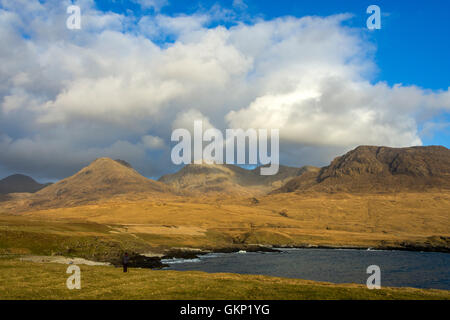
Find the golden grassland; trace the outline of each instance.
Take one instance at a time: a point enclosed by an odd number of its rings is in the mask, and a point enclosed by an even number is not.
[[[187,272],[141,269],[131,269],[125,275],[120,268],[101,266],[80,266],[81,272],[81,290],[68,290],[65,283],[70,274],[66,274],[67,265],[59,264],[47,264],[19,261],[15,259],[2,257],[0,261],[0,299],[150,299],[154,300],[163,299],[211,299],[224,300],[237,299],[248,300],[271,299],[275,300],[288,299],[444,299],[450,299],[450,291],[438,290],[428,290],[409,288],[390,288],[386,287],[379,290],[369,290],[364,285],[346,284],[337,284],[254,275],[245,275],[218,273],[212,274],[201,272]]]
[[[17,212],[10,210],[0,203],[0,299],[387,299],[449,299],[449,291],[385,288],[375,291],[356,285],[338,285],[293,279],[231,274],[214,274],[141,269],[131,269],[128,275],[113,267],[82,266],[82,290],[69,290],[65,287],[66,265],[33,263],[10,258],[16,255],[60,255],[110,261],[117,258],[124,251],[134,251],[140,253],[160,253],[175,247],[213,249],[253,244],[302,246],[307,245],[352,246],[372,247],[379,246],[398,246],[405,242],[416,244],[447,247],[450,234],[450,192],[435,193],[355,194],[292,193],[261,196],[256,198],[244,197],[236,199],[219,195],[190,198],[178,196],[152,197],[141,195],[117,197],[97,203],[58,209],[32,210]]]
[[[248,244],[289,245],[295,246],[308,245],[353,246],[371,247],[380,246],[396,246],[403,242],[430,245],[446,245],[444,237],[450,237],[450,193],[437,193],[357,194],[322,194],[318,193],[298,194],[290,193],[251,198],[232,199],[221,196],[197,198],[180,197],[127,199],[118,197],[95,204],[66,208],[29,211],[18,214],[0,212],[0,253],[66,254],[71,255],[78,254],[93,258],[95,252],[105,251],[112,246],[119,250],[154,251],[158,252],[173,247],[217,248]]]

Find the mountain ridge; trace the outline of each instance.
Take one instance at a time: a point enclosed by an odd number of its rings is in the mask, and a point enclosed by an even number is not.
[[[66,207],[106,200],[116,196],[134,197],[138,194],[145,194],[144,197],[157,198],[164,196],[194,196],[209,197],[215,194],[226,197],[250,197],[262,195],[295,192],[319,192],[332,193],[341,192],[354,193],[419,191],[450,190],[450,149],[440,146],[396,148],[373,146],[360,146],[336,158],[327,166],[321,168],[305,166],[299,168],[280,165],[278,174],[271,176],[259,175],[260,166],[250,171],[235,165],[221,164],[189,164],[172,174],[165,175],[156,181],[140,175],[130,164],[123,160],[114,160],[107,158],[99,158],[73,175],[28,195],[20,194],[2,195],[1,201],[17,200],[21,206],[36,207]]]
[[[370,192],[421,191],[436,189],[450,189],[450,150],[442,146],[421,146],[401,148],[394,148],[379,146],[360,146],[334,159],[329,165],[321,168],[317,175],[304,176],[293,179],[272,193],[278,193],[298,191],[353,192]]]
[[[166,183],[181,192],[196,193],[207,193],[214,192],[232,194],[243,194],[266,193],[280,186],[295,176],[300,175],[314,167],[307,166],[299,168],[284,166],[281,165],[277,174],[269,176],[260,175],[260,167],[250,170],[245,169],[235,165],[225,164],[189,164],[172,174],[163,175],[158,181]]]

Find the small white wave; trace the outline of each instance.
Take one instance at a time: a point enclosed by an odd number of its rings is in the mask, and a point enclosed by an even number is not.
[[[224,253],[207,253],[209,254],[201,255],[200,258],[201,259],[216,258],[222,256],[226,254]]]
[[[192,259],[181,259],[174,258],[170,259],[163,259],[160,261],[164,264],[176,264],[189,263],[193,263],[200,262],[200,259],[196,258]]]

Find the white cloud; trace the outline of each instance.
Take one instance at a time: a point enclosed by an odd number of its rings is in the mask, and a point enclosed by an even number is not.
[[[168,0],[132,0],[137,3],[144,9],[153,9],[156,11],[160,11],[162,7],[166,6],[170,3],[169,2]]]
[[[433,105],[433,97],[427,97],[424,92],[418,89],[394,90],[383,84],[371,85],[366,82],[353,82],[344,78],[328,79],[315,81],[316,88],[309,88],[305,85],[295,88],[290,93],[263,96],[254,101],[249,107],[226,115],[231,127],[243,127],[258,128],[263,127],[280,128],[281,139],[300,144],[322,146],[354,146],[363,144],[376,145],[402,146],[421,145],[421,140],[418,135],[416,122],[410,114],[404,114],[403,109],[410,112],[419,111],[419,106]],[[412,94],[421,97],[423,101],[404,101],[406,94]]]
[[[373,57],[374,48],[358,31],[341,25],[350,15],[339,15],[328,17],[281,18],[268,21],[258,20],[250,24],[238,23],[232,27],[206,27],[223,12],[220,8],[190,15],[168,16],[160,14],[146,16],[135,25],[134,17],[97,11],[90,0],[82,1],[82,30],[70,31],[65,28],[65,2],[53,1],[42,3],[35,1],[18,2],[2,0],[0,15],[0,41],[9,45],[0,47],[0,128],[1,142],[0,165],[12,171],[29,170],[60,178],[100,155],[128,160],[148,175],[162,174],[171,155],[167,151],[172,129],[181,127],[191,129],[194,120],[202,119],[204,128],[280,128],[282,162],[295,165],[324,163],[336,154],[359,144],[402,146],[421,144],[418,126],[434,114],[450,108],[450,91],[431,91],[414,86],[398,85],[391,87],[384,83],[373,83],[372,76],[376,68]],[[166,36],[172,37],[171,42],[163,42]],[[152,6],[153,1],[143,5]]]
[[[211,21],[211,17],[205,14],[185,15],[178,15],[174,17],[160,14],[153,16],[144,16],[138,21],[139,31],[146,36],[154,40],[164,39],[170,36],[175,37],[188,36],[200,30]]]
[[[148,135],[146,135],[142,137],[142,142],[145,146],[146,147],[150,149],[160,149],[164,147],[165,146],[164,141],[164,140],[159,137]]]
[[[194,131],[194,121],[202,121],[203,130],[214,128],[209,119],[209,118],[204,115],[199,111],[194,109],[192,109],[185,112],[179,113],[175,119],[172,124],[172,129],[178,129],[180,128],[188,130],[192,135]]]

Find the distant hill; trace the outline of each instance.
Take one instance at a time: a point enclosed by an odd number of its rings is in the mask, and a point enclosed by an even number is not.
[[[41,184],[37,182],[32,178],[28,176],[20,174],[15,174],[0,180],[0,194],[17,193],[32,193],[38,191],[43,188],[50,184]]]
[[[158,180],[172,186],[176,191],[183,192],[206,193],[211,192],[231,194],[251,194],[268,192],[283,185],[287,181],[310,170],[314,170],[313,167],[307,167],[297,168],[284,166],[280,166],[278,173],[276,175],[266,176],[260,175],[260,166],[252,170],[247,170],[235,165],[223,164],[190,164],[185,166],[176,173],[163,176]]]
[[[450,150],[441,146],[411,147],[405,148],[395,148],[371,146],[360,146],[342,156],[335,158],[329,166],[323,168],[315,174],[305,175],[292,179],[273,193],[310,190],[314,191],[337,192],[368,192],[423,191],[443,189],[450,189]]]
[[[107,158],[99,158],[72,176],[62,180],[37,192],[32,205],[68,206],[75,205],[91,201],[109,198],[109,197],[122,194],[151,193],[159,193],[170,192],[170,188],[164,184],[144,177],[137,172],[127,163],[121,160],[114,160]]]

